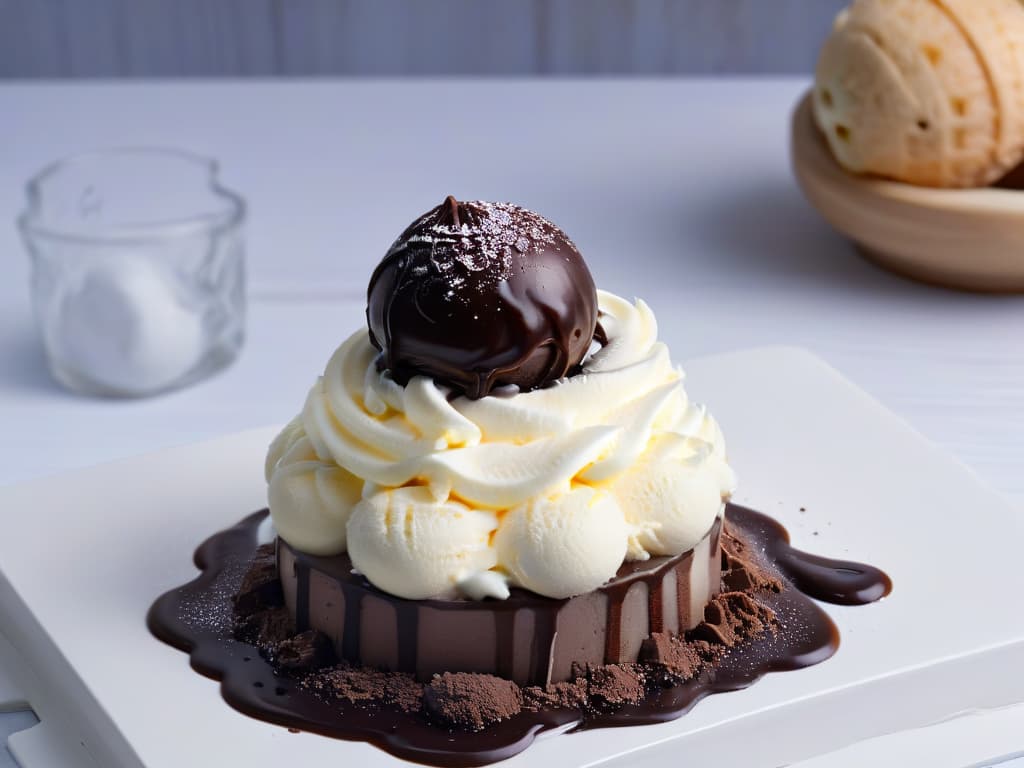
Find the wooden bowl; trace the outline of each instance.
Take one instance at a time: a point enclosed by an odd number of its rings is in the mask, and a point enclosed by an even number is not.
[[[1004,186],[973,189],[936,189],[851,174],[839,166],[812,119],[811,95],[804,96],[792,116],[791,153],[794,172],[806,197],[833,227],[853,240],[866,258],[887,269],[916,280],[959,289],[989,292],[1024,292],[1024,192]],[[1011,184],[1022,175],[1013,172],[1002,184]]]

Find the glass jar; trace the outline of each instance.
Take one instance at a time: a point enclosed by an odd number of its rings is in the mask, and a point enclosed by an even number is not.
[[[30,255],[33,305],[49,364],[55,378],[73,391],[108,396],[143,396],[188,385],[222,368],[236,357],[243,343],[245,310],[244,220],[245,204],[241,197],[219,185],[216,162],[178,150],[135,148],[85,154],[57,162],[40,172],[27,185],[28,206],[18,225]]]

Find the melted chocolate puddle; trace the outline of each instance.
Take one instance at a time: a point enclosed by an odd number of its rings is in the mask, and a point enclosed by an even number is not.
[[[197,579],[162,596],[150,609],[147,625],[158,638],[189,653],[192,666],[202,674],[221,681],[221,694],[231,706],[246,714],[291,729],[300,729],[336,738],[370,742],[400,758],[438,766],[480,766],[508,758],[523,750],[541,733],[660,722],[680,717],[705,695],[745,688],[767,673],[802,668],[826,660],[838,649],[839,634],[831,619],[805,595],[843,605],[859,605],[878,600],[891,591],[891,581],[882,571],[862,564],[828,559],[791,548],[787,531],[772,519],[745,507],[730,505],[726,513],[730,528],[762,552],[767,565],[787,583],[781,593],[757,597],[777,614],[780,628],[736,646],[718,662],[686,682],[655,689],[639,704],[622,706],[607,712],[561,709],[522,713],[478,732],[451,731],[430,723],[423,715],[381,706],[360,706],[342,701],[324,701],[289,678],[278,675],[253,646],[234,639],[231,599],[257,546],[256,530],[267,512],[258,512],[204,542],[195,553],[195,563],[202,572]]]

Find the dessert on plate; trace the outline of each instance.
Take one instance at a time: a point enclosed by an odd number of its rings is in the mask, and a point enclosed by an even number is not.
[[[369,740],[402,757],[439,764],[483,764],[518,753],[543,729],[660,721],[679,715],[700,696],[749,684],[768,671],[796,668],[824,660],[837,648],[837,630],[806,595],[855,605],[886,595],[890,582],[877,568],[819,558],[791,549],[785,530],[761,514],[727,503],[735,485],[721,430],[706,408],[690,401],[648,305],[598,290],[577,248],[561,229],[532,211],[507,203],[460,202],[450,197],[407,227],[369,279],[367,325],[342,343],[313,384],[298,416],[272,442],[266,460],[269,509],[208,540],[197,553],[200,579],[162,597],[149,614],[157,636],[191,651],[194,667],[222,679],[224,697],[238,709],[274,722],[343,738]]]
[[[331,358],[298,416],[271,446],[267,461],[270,513],[280,538],[278,557],[286,604],[299,629],[317,629],[331,638],[340,657],[423,677],[442,672],[485,672],[536,685],[570,678],[573,665],[635,660],[650,631],[684,632],[697,624],[718,589],[720,518],[734,482],[720,429],[704,408],[687,400],[680,370],[672,364],[650,308],[597,290],[585,262],[565,234],[533,212],[507,204],[460,203],[450,198],[402,232],[370,280],[366,329],[354,332]]]

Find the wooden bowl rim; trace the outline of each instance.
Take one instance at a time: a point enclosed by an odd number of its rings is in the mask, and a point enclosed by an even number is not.
[[[797,105],[792,116],[792,160],[801,173],[812,174],[833,187],[849,187],[851,192],[859,192],[863,197],[876,198],[880,204],[892,202],[949,213],[959,213],[983,215],[1024,215],[1024,191],[997,187],[965,188],[941,188],[920,186],[876,177],[857,175],[844,169],[835,159],[827,143],[814,122],[812,111],[812,91],[808,89]]]

